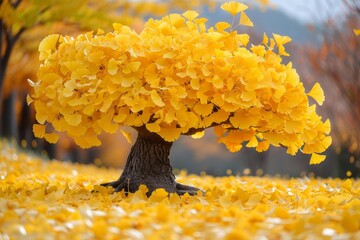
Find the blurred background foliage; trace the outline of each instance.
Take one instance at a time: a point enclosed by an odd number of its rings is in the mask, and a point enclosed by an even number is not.
[[[288,48],[291,56],[284,61],[292,61],[308,90],[315,82],[321,83],[326,95],[326,101],[320,111],[322,116],[331,120],[334,143],[332,147],[327,153],[328,159],[320,165],[310,167],[308,157],[300,154],[293,157],[288,155],[281,149],[272,148],[264,153],[258,153],[251,149],[244,148],[238,153],[234,154],[227,151],[223,145],[217,143],[211,129],[202,140],[195,140],[189,137],[183,137],[175,143],[171,155],[173,166],[178,169],[185,169],[191,173],[205,173],[215,175],[237,174],[244,175],[279,175],[292,177],[310,175],[325,177],[360,177],[360,127],[358,123],[360,118],[360,36],[356,36],[352,30],[360,28],[360,3],[356,0],[337,0],[311,1],[248,0],[252,7],[248,12],[256,28],[241,27],[237,31],[247,31],[251,36],[251,42],[261,42],[263,33],[288,35],[294,40]],[[34,113],[32,108],[27,106],[26,99],[29,90],[27,79],[36,80],[36,72],[39,66],[37,48],[41,40],[47,35],[54,33],[73,35],[101,28],[105,30],[111,29],[112,23],[117,22],[130,26],[140,32],[144,23],[150,17],[158,17],[171,12],[180,12],[186,9],[196,9],[209,19],[208,27],[227,17],[219,8],[218,1],[210,0],[131,1],[119,0],[106,1],[86,0],[73,1],[69,0],[0,0],[0,115],[0,137],[14,141],[22,147],[36,151],[52,159],[85,163],[94,163],[102,166],[123,167],[131,146],[120,133],[112,135],[104,134],[101,138],[102,146],[85,150],[79,148],[65,134],[56,145],[49,144],[42,139],[35,139],[32,132],[32,125],[34,121]],[[291,7],[299,13],[306,13],[297,18],[291,11]],[[131,138],[135,140],[135,130]]]

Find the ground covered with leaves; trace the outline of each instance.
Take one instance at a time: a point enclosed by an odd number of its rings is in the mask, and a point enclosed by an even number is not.
[[[321,239],[360,239],[360,180],[323,179],[285,179],[262,177],[239,177],[231,176],[219,178],[181,174],[177,178],[179,182],[196,186],[206,191],[206,195],[191,196],[185,195],[181,197],[158,190],[148,199],[145,194],[147,188],[142,188],[137,193],[127,196],[123,193],[111,193],[111,190],[98,186],[98,184],[116,179],[120,174],[119,170],[44,160],[33,155],[20,152],[10,145],[0,142],[0,239]]]

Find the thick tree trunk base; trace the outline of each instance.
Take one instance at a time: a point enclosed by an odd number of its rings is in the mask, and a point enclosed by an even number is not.
[[[114,188],[114,192],[119,192],[123,190],[127,194],[136,192],[142,184],[147,186],[149,190],[147,193],[148,198],[154,190],[161,188],[165,189],[168,193],[175,193],[179,195],[183,195],[187,193],[192,196],[196,195],[199,191],[203,194],[205,193],[204,192],[198,188],[186,185],[185,185],[175,182],[175,186],[174,184],[165,184],[167,185],[159,184],[152,184],[140,182],[140,183],[130,183],[123,181],[119,179],[115,181],[101,184],[101,186],[107,187],[112,186],[110,187]]]
[[[142,128],[138,130],[138,136],[136,141],[130,152],[123,172],[118,180],[111,182],[102,184],[101,186],[110,186],[114,188],[114,191],[118,192],[124,190],[126,194],[130,192],[132,193],[137,191],[140,185],[146,185],[149,190],[147,194],[149,197],[153,191],[159,188],[163,188],[169,193],[176,193],[180,195],[187,193],[195,196],[200,189],[194,187],[181,184],[175,181],[175,177],[172,172],[172,168],[170,164],[169,156],[172,143],[167,142],[156,134],[148,132],[146,129]]]

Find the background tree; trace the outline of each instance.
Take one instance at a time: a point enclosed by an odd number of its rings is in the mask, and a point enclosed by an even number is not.
[[[142,184],[146,185],[150,193],[157,188],[163,188],[167,191],[182,194],[186,192],[195,193],[198,189],[176,183],[168,157],[172,143],[182,135],[191,135],[195,138],[201,138],[206,128],[214,127],[220,142],[224,143],[230,151],[239,151],[244,143],[260,152],[268,149],[269,145],[286,147],[289,154],[294,154],[299,150],[312,156],[309,163],[320,163],[326,156],[320,155],[331,143],[329,119],[323,122],[317,114],[315,105],[309,106],[308,96],[312,97],[321,105],[325,98],[319,83],[307,94],[292,64],[283,65],[281,55],[287,56],[284,45],[292,39],[274,34],[270,40],[265,34],[263,44],[247,47],[250,36],[233,31],[237,27],[225,22],[219,22],[208,30],[205,25],[206,19],[198,17],[198,12],[188,11],[183,14],[171,14],[159,20],[150,19],[146,24],[144,30],[139,34],[120,24],[114,24],[114,31],[107,33],[100,30],[95,35],[91,32],[74,38],[55,34],[47,36],[39,45],[41,66],[38,72],[38,82],[28,81],[35,91],[27,100],[34,103],[38,124],[33,125],[35,136],[44,138],[50,142],[57,142],[59,132],[66,132],[79,145],[84,148],[102,144],[97,136],[103,131],[113,133],[121,126],[131,126],[138,131],[137,139],[131,150],[124,170],[119,180],[104,185],[114,187],[116,191],[123,190],[133,192]],[[245,12],[247,5],[230,1],[220,6],[235,18],[239,15],[239,24],[253,26]]]
[[[304,76],[316,76],[326,83],[325,88],[329,88],[338,100],[330,103],[326,107],[336,121],[335,122],[332,133],[337,144],[339,157],[339,171],[340,177],[349,177],[348,170],[352,172],[351,176],[355,177],[360,175],[360,163],[359,158],[360,148],[359,144],[360,140],[360,127],[358,123],[360,118],[360,37],[355,35],[353,30],[359,28],[360,24],[360,2],[353,0],[342,0],[346,9],[345,14],[341,17],[328,16],[328,20],[324,28],[317,32],[321,36],[322,42],[320,47],[308,47],[305,52],[306,54],[306,63],[311,73]]]

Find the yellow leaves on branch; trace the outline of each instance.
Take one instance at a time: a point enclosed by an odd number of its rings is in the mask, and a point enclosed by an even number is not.
[[[324,94],[319,84],[315,84],[312,90],[306,95],[304,87],[291,63],[282,64],[282,56],[289,56],[283,45],[290,43],[291,37],[274,34],[269,38],[265,33],[262,44],[247,46],[250,41],[249,35],[232,30],[228,22],[217,22],[214,27],[207,28],[205,24],[207,20],[194,11],[188,11],[182,14],[171,14],[158,20],[149,19],[144,28],[139,34],[128,27],[114,23],[114,31],[81,34],[75,38],[67,36],[51,35],[45,38],[39,46],[41,64],[37,82],[29,82],[35,91],[27,100],[34,103],[37,121],[43,125],[51,125],[56,131],[66,132],[83,148],[102,144],[97,137],[103,131],[111,133],[115,132],[118,126],[145,127],[150,131],[156,133],[167,141],[174,141],[191,129],[200,129],[193,137],[200,139],[202,130],[216,125],[224,131],[219,136],[219,141],[223,143],[232,151],[240,150],[243,144],[264,152],[270,145],[287,147],[289,154],[294,154],[300,150],[308,154],[324,152],[331,141],[329,136],[330,122],[322,120],[317,114],[315,106],[309,106],[308,96],[314,98],[320,106],[324,100]],[[240,24],[252,25],[244,11],[248,6],[235,2],[227,2],[220,7],[232,15],[240,14]],[[40,137],[46,137],[38,125],[35,133]]]
[[[253,25],[252,21],[250,19],[245,12],[246,9],[248,9],[248,6],[242,3],[234,1],[230,1],[230,2],[223,3],[220,8],[229,13],[235,18],[236,15],[240,13],[240,16],[239,25],[249,26],[252,27]],[[236,27],[235,25],[234,29]]]
[[[221,10],[222,9],[234,16],[235,15],[244,11],[249,8],[248,7],[248,6],[242,3],[234,1],[230,1],[230,2],[223,3],[221,6]]]

